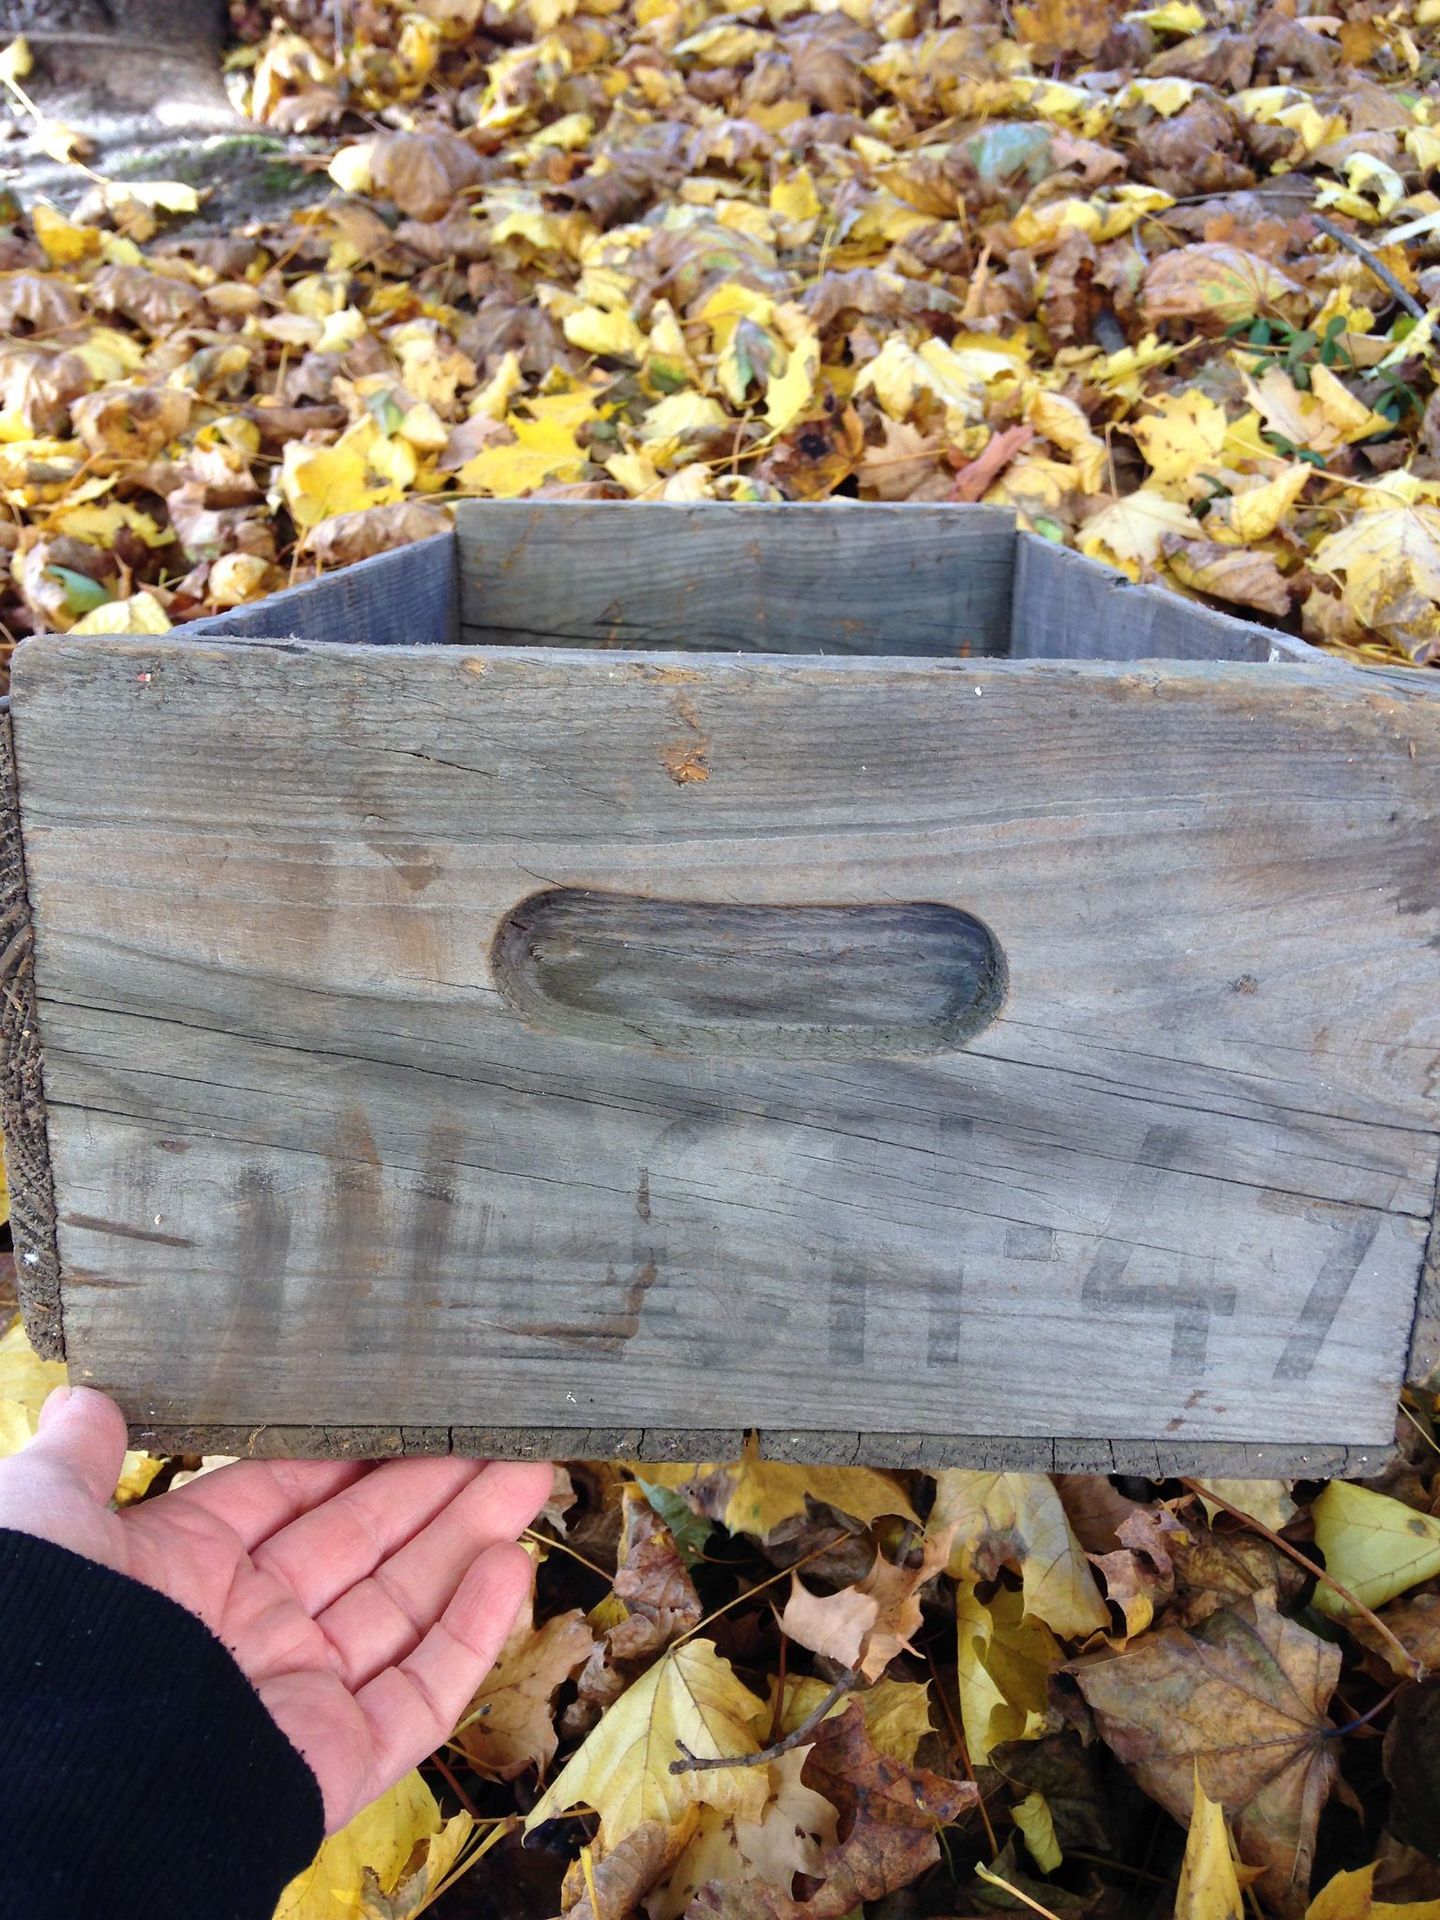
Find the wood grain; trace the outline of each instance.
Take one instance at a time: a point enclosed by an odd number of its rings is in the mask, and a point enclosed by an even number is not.
[[[723,901],[687,902],[549,888],[520,903],[502,923],[491,953],[492,976],[500,993],[531,1027],[572,1038],[724,1057],[871,1059],[953,1053],[993,1020],[1005,996],[1005,961],[989,931],[960,909],[926,901],[873,906],[746,906]]]
[[[137,1424],[492,1432],[761,1430],[921,1437],[963,1459],[980,1439],[1170,1448],[1256,1442],[1273,1463],[1387,1445],[1436,1181],[1438,705],[1395,685],[1289,667],[797,661],[508,649],[281,646],[99,638],[28,641],[15,656],[17,741],[73,1371],[115,1390]],[[767,907],[949,901],[993,930],[1011,970],[1001,1015],[960,1051],[923,1059],[699,1057],[530,1031],[494,986],[496,929],[535,890],[556,887]],[[703,740],[708,778],[677,782],[669,750]]]
[[[953,657],[1004,653],[1008,643],[1016,529],[1010,512],[988,507],[860,503],[701,504],[466,502],[457,512],[463,637],[473,643]]]
[[[442,534],[372,557],[264,599],[188,625],[184,631],[189,638],[211,637],[281,639],[288,637],[378,645],[441,643],[454,640],[457,632],[457,549],[454,534]]]
[[[1008,651],[1014,659],[1063,658],[1124,661],[1150,659],[1258,661],[1304,661],[1339,672],[1350,671],[1336,659],[1294,637],[1189,600],[1169,589],[1136,585],[1124,574],[1026,531],[1017,535],[1015,584]]]

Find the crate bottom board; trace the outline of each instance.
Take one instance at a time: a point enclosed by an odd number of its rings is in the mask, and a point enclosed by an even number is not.
[[[748,1439],[763,1459],[807,1465],[833,1464],[906,1470],[960,1467],[981,1471],[1135,1475],[1158,1481],[1188,1477],[1207,1479],[1365,1479],[1377,1475],[1395,1457],[1395,1447],[1318,1443],[1206,1442],[1174,1446],[1143,1438],[1091,1439],[779,1430],[616,1428],[293,1426],[160,1426],[141,1422],[130,1425],[131,1447],[158,1454],[379,1459],[443,1455],[528,1460],[623,1459],[637,1463],[712,1463],[738,1459]]]

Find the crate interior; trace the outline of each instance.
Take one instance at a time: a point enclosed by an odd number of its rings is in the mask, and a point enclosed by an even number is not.
[[[402,548],[187,629],[194,634],[392,644],[462,644],[939,658],[1272,660],[1322,657],[1302,642],[1165,590],[1135,585],[1126,576],[1017,527],[1009,511],[984,505],[693,503],[467,501],[458,505],[455,533]]]

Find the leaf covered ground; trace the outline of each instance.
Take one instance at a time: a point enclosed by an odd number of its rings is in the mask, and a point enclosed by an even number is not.
[[[531,1536],[535,1590],[497,1665],[444,1750],[330,1841],[283,1899],[276,1920],[548,1920],[913,1920],[1020,1913],[1154,1920],[1440,1920],[1440,1458],[1431,1406],[1412,1408],[1398,1460],[1376,1484],[1184,1483],[949,1470],[904,1474],[745,1459],[726,1464],[569,1463]],[[61,1367],[34,1359],[17,1327],[0,1341],[0,1451],[21,1445]],[[129,1456],[119,1498],[150,1498],[203,1463]]]
[[[1102,0],[771,0],[732,12],[714,0],[236,0],[230,84],[255,121],[325,146],[306,163],[330,171],[322,200],[223,234],[173,224],[197,199],[188,186],[78,178],[79,205],[10,204],[0,250],[0,475],[10,576],[0,600],[3,631],[161,629],[442,526],[445,500],[541,492],[590,498],[988,500],[1013,508],[1031,528],[1141,576],[1366,660],[1440,661],[1440,412],[1433,332],[1440,287],[1440,0],[1349,0],[1313,16],[1290,0],[1178,0],[1127,12]],[[3,59],[14,112],[34,132],[23,42]],[[73,150],[73,131],[40,128],[48,152]]]

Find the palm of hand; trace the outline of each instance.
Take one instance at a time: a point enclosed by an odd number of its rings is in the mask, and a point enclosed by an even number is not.
[[[36,1440],[0,1466],[0,1523],[50,1540],[153,1587],[197,1615],[225,1644],[320,1783],[330,1832],[446,1739],[500,1649],[528,1586],[531,1564],[515,1539],[548,1496],[550,1467],[443,1459],[400,1461],[376,1467],[350,1462],[244,1462],[224,1467],[121,1514],[107,1508],[126,1444],[123,1420],[114,1404],[92,1390],[62,1390],[47,1403]]]

